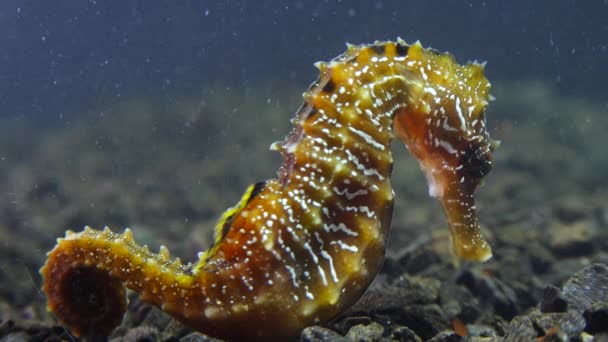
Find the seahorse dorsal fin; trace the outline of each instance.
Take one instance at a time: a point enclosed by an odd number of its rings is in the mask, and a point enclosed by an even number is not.
[[[208,250],[199,253],[199,260],[193,270],[195,274],[205,265],[210,257],[215,254],[221,243],[228,233],[234,219],[252,199],[256,197],[264,187],[266,185],[266,181],[262,181],[251,185],[248,187],[239,201],[236,205],[226,210],[221,216],[215,226],[213,244]]]

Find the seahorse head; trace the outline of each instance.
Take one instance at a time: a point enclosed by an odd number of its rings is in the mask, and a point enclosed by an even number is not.
[[[407,103],[405,107],[397,112],[394,121],[395,130],[411,152],[419,161],[428,181],[430,195],[439,199],[444,207],[452,232],[453,244],[456,254],[466,259],[485,260],[491,256],[491,249],[480,233],[476,215],[473,195],[482,178],[489,173],[492,167],[492,151],[497,144],[491,140],[486,127],[485,110],[491,97],[489,93],[490,84],[484,75],[484,65],[475,62],[462,66],[457,64],[452,56],[427,49],[417,43],[410,46],[402,72],[408,75]]]

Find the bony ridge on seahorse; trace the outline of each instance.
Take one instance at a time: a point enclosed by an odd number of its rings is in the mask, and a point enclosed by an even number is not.
[[[419,42],[409,45],[400,39],[396,42],[379,42],[369,45],[350,45],[344,54],[327,63],[317,63],[321,74],[304,95],[304,103],[293,120],[294,129],[284,140],[271,146],[283,154],[284,160],[276,178],[250,186],[239,203],[225,213],[217,225],[213,247],[200,255],[196,265],[184,265],[177,259],[171,259],[165,246],[156,254],[135,243],[130,229],[121,234],[87,228],[81,233],[68,232],[48,255],[48,259],[41,271],[49,310],[76,335],[108,334],[119,324],[125,309],[125,286],[140,293],[141,299],[159,307],[187,325],[210,335],[230,339],[261,339],[294,337],[307,325],[331,320],[358,300],[374,278],[383,262],[392,213],[393,193],[390,182],[392,163],[390,142],[394,135],[399,136],[418,160],[428,180],[430,194],[442,201],[451,231],[455,253],[465,259],[482,261],[491,257],[491,248],[481,235],[475,212],[473,194],[480,181],[491,170],[493,143],[486,129],[485,110],[488,103],[490,85],[483,73],[483,65],[474,62],[461,67],[450,55],[423,48]]]

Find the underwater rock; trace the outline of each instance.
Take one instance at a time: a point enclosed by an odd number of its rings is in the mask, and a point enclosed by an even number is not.
[[[463,270],[456,283],[465,285],[471,292],[484,301],[488,301],[492,306],[495,312],[499,315],[508,320],[515,316],[519,310],[518,303],[518,298],[515,292],[511,287],[501,280],[495,277],[483,273],[477,270]]]
[[[533,322],[536,329],[548,339],[562,341],[582,339],[584,331],[591,334],[608,331],[608,267],[602,264],[593,264],[576,273],[566,281],[561,290],[551,285],[545,289],[542,301],[539,306],[540,310],[534,310],[528,316]]]
[[[451,281],[449,281],[442,284],[440,291],[440,304],[444,312],[448,318],[459,318],[466,322],[474,322],[479,317],[480,313],[479,302],[466,287],[458,285]]]
[[[551,285],[546,287],[543,294],[543,299],[540,304],[540,310],[544,313],[549,313],[554,312],[561,313],[566,312],[567,308],[567,303],[565,299],[561,295],[561,289]]]
[[[588,213],[588,209],[585,202],[580,200],[580,198],[575,196],[570,196],[564,198],[559,201],[553,211],[555,216],[560,220],[565,223],[572,223],[580,220],[584,218]]]
[[[419,336],[423,340],[427,340],[443,330],[449,328],[449,322],[439,304],[438,306],[440,282],[436,279],[426,277],[403,275],[388,285],[381,280],[366,292],[363,297],[334,324],[338,331],[346,334],[347,338],[351,337],[355,334],[360,335],[360,328],[364,332],[382,325],[372,322],[379,319],[383,321],[396,323],[406,326],[401,329],[396,328],[391,332],[395,336],[403,335],[410,336],[409,329],[415,336]],[[383,335],[391,335],[386,330]]]
[[[162,333],[164,339],[168,339],[172,338],[176,336],[184,336],[189,334],[193,331],[184,325],[184,324],[176,320],[172,319],[166,326]],[[206,335],[202,334],[200,335],[210,339],[210,341],[214,339]]]
[[[542,277],[545,284],[563,285],[576,273],[590,265],[590,259],[587,257],[568,257],[570,258],[555,259],[551,267],[551,271]]]
[[[401,341],[414,342],[420,342],[422,341],[418,335],[416,335],[416,333],[410,329],[404,326],[398,326],[393,329],[393,333],[392,336],[393,340]]]
[[[584,329],[586,324],[585,320],[580,312],[574,311],[568,311],[561,317],[557,325],[559,331],[567,337],[564,340],[574,339],[579,338]]]
[[[575,310],[581,312],[592,308],[595,303],[604,302],[608,302],[608,267],[603,264],[593,264],[574,274],[562,287],[561,297],[568,303],[568,310]]]
[[[608,199],[606,199],[604,204],[602,202],[597,210],[597,213],[599,220],[600,225],[604,227],[608,227]]]
[[[449,328],[449,322],[448,320],[439,306],[435,304],[431,304],[429,305],[418,305],[405,307],[400,322],[404,323],[407,327],[411,329],[424,340],[428,340],[440,332]]]
[[[555,329],[560,319],[564,316],[564,312],[556,312],[544,313],[539,310],[533,309],[528,315],[537,331],[539,333],[542,335],[546,335],[553,329]]]
[[[593,304],[592,307],[586,310],[583,315],[587,323],[585,330],[591,334],[604,333],[608,333],[608,302],[598,302],[600,303]]]
[[[342,336],[335,332],[327,328],[319,326],[312,326],[304,329],[301,334],[300,339],[301,342],[347,342],[348,340]]]
[[[450,330],[444,330],[439,333],[429,340],[427,341],[432,342],[458,342],[462,340],[462,337],[455,333],[454,331]]]
[[[371,324],[366,325],[360,324],[352,327],[348,332],[345,337],[348,341],[380,341],[384,334],[384,327],[376,322],[372,322]]]
[[[110,340],[110,342],[119,342],[123,341],[128,342],[153,341],[157,341],[161,340],[161,335],[157,328],[153,326],[147,325],[144,325],[130,329],[126,335],[121,337],[117,337]]]
[[[439,257],[428,243],[428,241],[419,241],[420,245],[416,243],[406,249],[398,256],[397,260],[401,270],[409,274],[416,274],[428,270],[432,265],[440,263],[441,261]]]
[[[507,333],[505,337],[505,342],[516,341],[534,341],[537,337],[537,333],[534,327],[532,320],[527,316],[516,316],[509,324],[507,328]]]
[[[539,243],[535,242],[529,244],[528,251],[529,255],[530,265],[534,274],[543,274],[551,270],[551,266],[554,262],[554,258],[549,250]]]
[[[604,333],[593,336],[593,342],[608,342],[608,334]],[[583,341],[589,341],[589,339],[585,340]]]
[[[575,311],[569,311],[565,313],[543,313],[536,309],[527,315],[530,318],[537,333],[543,340],[558,341],[567,341],[580,339],[582,333],[585,327],[585,321],[580,313]]]
[[[555,255],[560,257],[577,256],[589,255],[593,253],[595,249],[595,240],[597,236],[597,230],[595,226],[595,222],[591,220],[581,220],[576,222],[566,223],[556,223],[551,226],[549,232],[549,240],[548,245]]]
[[[436,279],[426,277],[403,275],[395,280],[392,285],[401,290],[404,296],[402,301],[412,304],[426,304],[435,303],[439,297],[439,289],[441,285],[440,281]]]
[[[432,304],[438,302],[440,282],[436,279],[416,276],[403,275],[395,280],[390,284],[386,284],[380,279],[367,291],[359,301],[344,314],[344,317],[351,316],[362,316],[359,314],[364,314],[368,315],[373,313],[388,314],[394,317],[400,317],[405,307],[416,305]]]
[[[367,325],[373,322],[372,318],[367,316],[346,316],[348,317],[338,318],[332,326],[336,331],[342,334],[346,334],[351,328],[357,325]]]
[[[180,342],[222,342],[223,340],[216,339],[203,334],[197,332],[193,332],[179,339]],[[172,341],[169,339],[165,340],[168,341]]]
[[[172,318],[159,309],[155,307],[151,307],[145,316],[145,317],[141,323],[142,327],[147,325],[150,326],[158,327],[162,329],[168,326],[172,320]]]
[[[524,219],[503,225],[499,230],[495,232],[496,239],[501,243],[511,246],[519,246],[523,248],[528,248],[531,241],[538,241],[540,234],[538,227],[533,226]]]
[[[472,337],[489,338],[493,338],[498,337],[498,335],[496,331],[491,326],[480,324],[470,324],[468,325],[467,326],[468,336]]]

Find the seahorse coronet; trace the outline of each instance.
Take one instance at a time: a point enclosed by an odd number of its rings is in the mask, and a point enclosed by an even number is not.
[[[49,310],[76,335],[107,334],[120,323],[120,316],[126,311],[124,285],[139,293],[142,300],[157,306],[188,326],[213,336],[230,339],[268,340],[295,337],[305,326],[331,320],[357,301],[372,281],[383,263],[391,220],[394,195],[390,181],[393,161],[389,142],[398,136],[418,161],[429,182],[429,193],[442,203],[451,230],[454,252],[462,258],[481,261],[491,258],[491,248],[481,235],[474,204],[474,192],[493,167],[492,152],[498,143],[489,138],[485,121],[486,106],[491,99],[490,84],[484,75],[485,64],[474,62],[459,66],[452,55],[423,47],[419,40],[409,45],[399,37],[396,42],[380,41],[366,45],[347,44],[346,52],[330,61],[314,63],[321,75],[303,95],[304,102],[292,120],[294,128],[283,140],[273,143],[269,148],[282,153],[283,161],[276,178],[251,185],[237,204],[226,211],[216,225],[213,247],[198,254],[198,262],[183,265],[179,258],[172,258],[168,249],[162,244],[157,253],[137,244],[130,228],[118,235],[106,227],[101,232],[88,227],[77,233],[68,230],[49,253],[47,262],[41,269]],[[82,288],[73,285],[79,283],[89,286]]]

